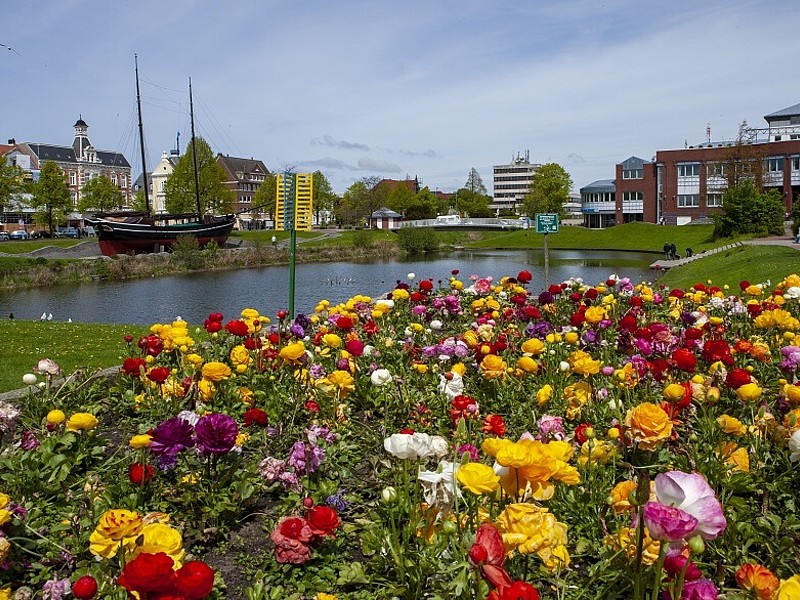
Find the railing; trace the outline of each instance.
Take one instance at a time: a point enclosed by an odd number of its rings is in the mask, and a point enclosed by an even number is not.
[[[440,228],[487,228],[510,229],[523,229],[530,226],[528,221],[524,219],[479,218],[460,218],[457,220],[456,219],[427,219],[397,222],[397,228],[419,227]]]

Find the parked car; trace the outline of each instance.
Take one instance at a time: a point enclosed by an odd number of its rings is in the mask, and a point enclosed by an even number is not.
[[[9,235],[8,233],[4,231],[0,231],[0,241],[8,241],[9,239]]]
[[[42,239],[51,238],[51,235],[49,231],[45,230],[36,230],[31,236],[32,239]]]
[[[78,230],[74,227],[64,227],[56,231],[56,237],[61,237],[72,238],[76,239],[79,238],[79,234]]]
[[[15,230],[10,233],[9,238],[12,240],[28,240],[29,236],[28,232],[24,230]]]

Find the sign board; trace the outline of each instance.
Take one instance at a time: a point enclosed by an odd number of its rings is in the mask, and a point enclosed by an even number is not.
[[[536,222],[536,230],[537,234],[559,233],[559,221],[558,214],[543,213],[545,214],[535,214]]]

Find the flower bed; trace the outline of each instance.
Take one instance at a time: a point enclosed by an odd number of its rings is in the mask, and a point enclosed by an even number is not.
[[[595,287],[574,279],[533,294],[528,271],[514,277],[461,279],[455,270],[444,287],[412,276],[381,300],[358,296],[336,307],[322,300],[313,315],[267,317],[250,308],[232,319],[214,313],[197,329],[182,321],[152,326],[150,335],[128,343],[119,377],[108,383],[74,377],[59,389],[51,384],[61,370],[46,359],[24,381],[42,385],[18,406],[0,405],[0,598],[139,598],[143,600],[221,598],[488,598],[499,600],[538,598],[800,598],[800,520],[795,513],[800,481],[800,346],[800,277],[794,274],[776,285],[743,283],[737,294],[701,283],[688,290],[656,289],[615,277]]]

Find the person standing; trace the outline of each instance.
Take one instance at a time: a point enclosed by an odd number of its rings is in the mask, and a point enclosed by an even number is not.
[[[664,246],[663,247],[665,261],[670,259],[671,251],[671,245],[669,242],[665,242]]]

